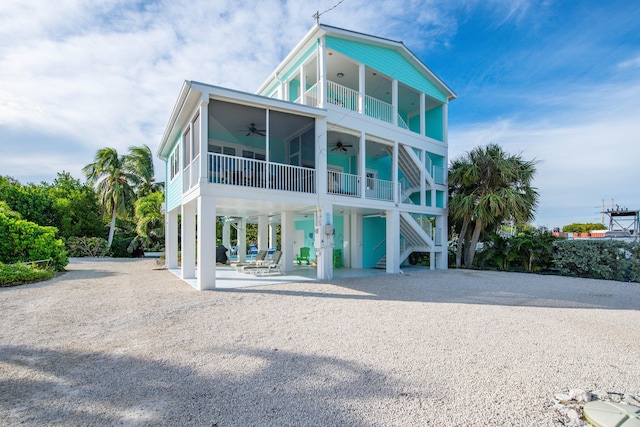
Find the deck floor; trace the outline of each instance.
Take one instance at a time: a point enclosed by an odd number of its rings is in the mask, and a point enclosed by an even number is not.
[[[228,265],[217,264],[216,269],[216,288],[223,289],[229,289],[287,283],[293,283],[311,281],[317,281],[317,272],[314,266],[299,265],[295,264],[292,271],[286,274],[277,274],[257,276],[247,273],[237,272],[235,268]],[[373,276],[386,274],[386,270],[374,269],[362,269],[340,268],[333,270],[333,279],[338,280],[347,278]],[[196,289],[196,279],[182,279]],[[180,269],[169,269],[174,274],[180,278]],[[196,268],[196,278],[198,273]]]

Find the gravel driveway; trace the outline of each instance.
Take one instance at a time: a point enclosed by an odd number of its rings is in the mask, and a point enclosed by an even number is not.
[[[414,272],[407,276],[398,275],[199,292],[148,260],[73,259],[66,273],[50,281],[12,288],[0,288],[0,425],[46,425],[361,426],[550,426],[562,424],[553,408],[553,394],[573,388],[640,394],[640,284],[521,274],[455,270]]]

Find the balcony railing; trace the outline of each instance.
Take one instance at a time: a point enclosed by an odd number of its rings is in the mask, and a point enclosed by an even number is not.
[[[232,185],[237,186],[307,193],[315,193],[315,170],[309,168],[238,157],[214,153],[208,153],[208,181],[215,184]]]
[[[341,106],[352,111],[358,111],[358,106],[359,92],[331,81],[327,81],[327,102],[330,103]]]
[[[367,187],[366,188],[365,197],[368,199],[372,199],[386,201],[394,201],[393,182],[391,181],[383,180],[375,178],[371,178],[367,177],[366,180]]]
[[[320,100],[319,91],[319,87],[318,83],[316,83],[310,88],[304,92],[304,98],[303,103],[306,105],[314,106],[315,107],[319,106],[319,98]]]
[[[352,197],[361,197],[361,177],[358,175],[343,173],[342,172],[328,171],[328,193],[342,195]]]
[[[398,126],[404,129],[409,130],[411,129],[409,127],[402,117],[398,114],[397,117],[397,122]]]
[[[393,115],[393,106],[385,102],[379,100],[368,95],[365,95],[365,113],[367,116],[379,119],[388,123],[393,123],[392,117]]]
[[[436,184],[445,184],[446,182],[445,170],[444,168],[439,166],[433,165],[432,168],[432,176]]]

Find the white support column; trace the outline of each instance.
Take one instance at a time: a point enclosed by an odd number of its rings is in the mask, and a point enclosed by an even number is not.
[[[181,256],[181,274],[183,279],[191,279],[195,278],[196,261],[195,256],[196,220],[196,202],[194,201],[182,205]]]
[[[394,79],[392,81],[392,121],[393,125],[397,126],[398,124],[398,80]]]
[[[366,135],[363,131],[360,135],[359,143],[358,160],[359,163],[358,168],[358,174],[360,178],[360,188],[361,198],[366,198],[366,189],[367,185],[366,180]]]
[[[326,46],[325,37],[321,37],[318,49],[319,83],[319,95],[319,107],[324,108],[326,97],[327,80],[326,77]]]
[[[304,97],[306,90],[306,75],[305,66],[303,63],[300,68],[300,72],[299,76],[300,80],[299,99],[301,104],[305,104],[305,95]]]
[[[420,206],[426,206],[426,162],[425,164],[426,158],[426,153],[424,149],[419,151],[421,163],[420,176]]]
[[[286,80],[281,82],[282,92],[282,99],[286,101],[289,101],[290,98],[289,93],[289,82]]]
[[[386,210],[386,273],[400,273],[400,215],[398,210]]]
[[[358,108],[358,112],[363,115],[365,111],[365,98],[366,94],[365,75],[365,66],[362,62],[359,65],[359,85]]]
[[[316,119],[316,125],[315,129],[316,135],[316,154],[317,152],[316,161],[316,192],[321,195],[327,194],[328,189],[327,147],[327,119]]]
[[[350,221],[351,225],[350,229],[351,237],[350,235],[351,245],[351,268],[363,268],[363,256],[362,233],[362,215],[355,213],[350,215]]]
[[[231,226],[229,222],[225,222],[223,223],[222,232],[222,245],[223,245],[228,249],[232,248],[231,247],[231,243],[230,232]]]
[[[216,229],[216,201],[214,197],[206,195],[202,195],[197,198],[197,263],[198,267],[197,286],[199,290],[215,289],[216,277],[216,248],[217,244]]]
[[[165,245],[165,255],[166,267],[169,269],[174,269],[178,268],[178,209],[174,209],[166,213]]]
[[[243,263],[246,261],[247,246],[246,237],[246,231],[247,223],[246,218],[242,217],[238,224],[237,250],[238,256],[238,262]]]
[[[281,260],[285,272],[290,272],[293,270],[294,250],[295,228],[294,219],[294,215],[292,211],[283,211],[281,214],[281,246],[282,256]]]
[[[422,91],[420,94],[420,134],[424,136],[426,135],[426,104],[425,95]]]
[[[322,205],[317,208],[315,222],[315,233],[314,231],[317,266],[317,278],[323,280],[329,280],[333,278],[333,259],[334,237],[331,231],[333,226],[332,209],[332,205]]]
[[[436,268],[436,253],[433,251],[432,250],[429,254],[430,258],[430,270],[435,270]]]
[[[448,218],[446,212],[442,215],[436,216],[436,231],[440,233],[441,239],[441,251],[436,253],[436,265],[437,269],[441,269],[445,270],[448,269]]]
[[[268,108],[266,111],[265,142],[265,160],[267,163],[267,168],[269,168],[268,164],[270,161],[270,117],[269,113],[270,111]]]
[[[199,180],[200,184],[208,183],[208,109],[209,100],[208,94],[203,94],[200,106],[200,112],[199,116],[200,124],[200,141],[194,142],[199,144],[200,152],[200,160],[199,164],[200,174]]]
[[[351,248],[352,244],[351,237],[351,227],[350,222],[351,216],[348,214],[343,214],[343,228],[342,232],[343,238],[343,266],[347,268],[351,268]]]
[[[268,224],[269,236],[269,240],[268,247],[271,248],[276,248],[277,246],[277,224],[275,223],[270,223]]]
[[[398,191],[398,162],[399,152],[398,154],[399,146],[399,142],[395,141],[394,142],[392,154],[392,184],[393,200],[396,204],[399,203],[400,197]]]
[[[269,249],[268,230],[268,215],[259,215],[258,218],[258,243],[257,241],[258,250],[265,250]]]

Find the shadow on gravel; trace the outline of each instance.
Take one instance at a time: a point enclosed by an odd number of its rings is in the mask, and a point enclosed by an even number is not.
[[[413,398],[397,382],[365,367],[348,361],[304,355],[271,349],[245,349],[230,351],[213,348],[203,357],[206,362],[201,370],[215,374],[207,375],[185,367],[163,362],[102,353],[87,353],[33,348],[25,346],[0,346],[0,424],[131,425],[333,425],[370,426],[372,420],[364,421],[355,407],[363,408],[362,402]],[[252,361],[246,364],[254,369],[225,371],[226,364],[233,363],[236,368],[243,361]]]
[[[567,308],[640,310],[640,283],[635,283],[520,273],[459,270],[413,272],[408,275],[393,275],[383,276],[385,281],[373,280],[369,277],[355,278],[318,283],[332,285],[346,289],[348,293],[313,292],[305,291],[268,289],[258,287],[221,290],[227,292],[275,294],[285,296],[371,300],[402,301],[436,303],[449,303],[557,308]]]

